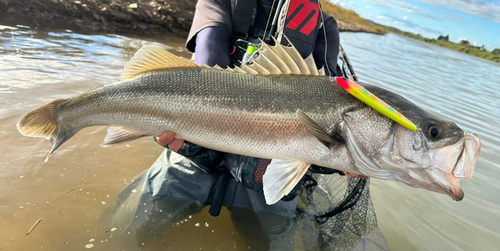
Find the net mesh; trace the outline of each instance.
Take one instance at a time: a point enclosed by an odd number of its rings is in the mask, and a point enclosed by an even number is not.
[[[378,228],[375,211],[370,197],[369,186],[369,179],[353,179],[337,174],[318,174],[309,172],[306,176],[305,184],[299,192],[299,201],[297,210],[298,216],[297,222],[300,235],[304,243],[305,250],[389,250],[385,239]]]
[[[370,179],[349,178],[338,173],[332,174],[322,174],[309,171],[304,180],[304,184],[298,194],[297,220],[298,230],[304,244],[304,250],[390,250],[385,239],[379,229],[374,208],[371,200],[369,188]],[[338,64],[344,77],[357,81],[356,75],[341,45],[338,60]]]

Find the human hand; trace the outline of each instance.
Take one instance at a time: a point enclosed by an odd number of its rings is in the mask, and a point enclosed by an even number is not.
[[[353,173],[343,172],[342,172],[343,174],[350,178],[363,178],[361,179],[365,178],[369,178],[367,176],[354,174]]]
[[[170,131],[166,131],[156,138],[156,142],[162,146],[164,146],[168,145],[169,149],[176,152],[183,146],[184,142],[184,140],[175,138],[175,133]]]

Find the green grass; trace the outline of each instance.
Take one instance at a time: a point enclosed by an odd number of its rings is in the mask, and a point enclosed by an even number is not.
[[[491,52],[474,48],[470,45],[462,45],[446,41],[440,41],[436,39],[431,39],[420,36],[420,35],[402,31],[398,29],[391,27],[373,23],[362,18],[354,11],[345,9],[326,0],[320,0],[320,3],[324,12],[334,17],[339,23],[342,22],[355,25],[359,27],[363,27],[364,31],[377,33],[380,34],[385,34],[386,32],[390,32],[406,36],[415,39],[465,53],[478,57],[500,63],[500,49],[496,49]]]
[[[451,42],[445,41],[440,41],[435,39],[431,39],[420,36],[420,35],[402,31],[398,29],[391,27],[379,25],[389,32],[395,33],[416,39],[422,41],[440,46],[465,53],[471,55],[489,60],[500,63],[500,56],[488,51],[474,48],[470,45],[462,45]]]
[[[381,34],[385,34],[387,32],[382,27],[368,21],[362,18],[354,11],[345,9],[326,0],[320,0],[321,7],[323,11],[333,17],[338,21],[340,21],[351,24],[355,24],[359,26],[363,27],[368,31],[369,31]]]

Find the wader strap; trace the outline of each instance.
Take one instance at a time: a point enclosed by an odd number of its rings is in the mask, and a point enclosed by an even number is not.
[[[209,214],[214,217],[215,217],[219,216],[224,200],[225,195],[228,182],[230,177],[230,173],[228,171],[224,171],[219,178],[219,179],[216,184],[213,200],[209,210]]]
[[[322,15],[318,0],[287,0],[281,10],[276,33],[277,40],[284,45],[288,45],[288,42],[282,37],[285,35],[297,49],[303,58],[308,57],[310,53],[314,51],[315,43],[317,39],[317,34],[322,21],[321,16]]]
[[[248,30],[252,22],[253,11],[256,4],[255,0],[234,0],[234,6],[232,10],[232,31],[233,35],[245,36],[248,32]]]

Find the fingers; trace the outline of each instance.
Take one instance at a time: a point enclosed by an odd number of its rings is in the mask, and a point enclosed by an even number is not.
[[[352,178],[368,178],[367,176],[354,174],[353,173],[343,172],[347,177]]]
[[[169,148],[174,151],[178,151],[182,146],[184,144],[184,140],[175,138],[175,133],[173,132],[168,131],[163,133],[160,136],[156,138],[157,143],[163,146],[169,145]]]
[[[175,138],[175,133],[173,132],[167,131],[163,133],[158,137],[156,139],[158,144],[159,144],[163,146],[170,144]]]
[[[184,140],[180,139],[175,139],[169,144],[169,148],[173,151],[177,151],[183,146],[184,142]]]

